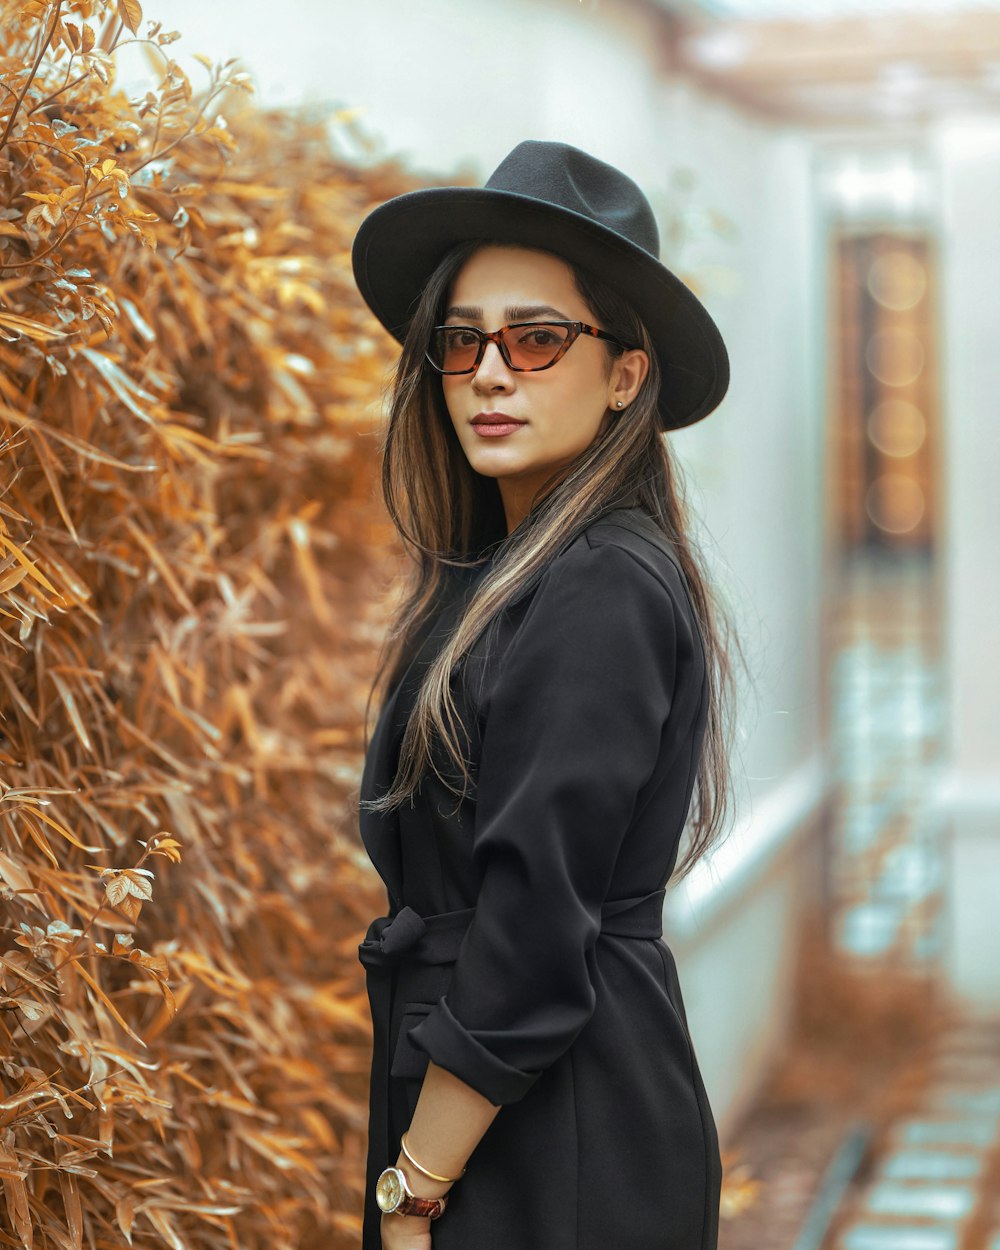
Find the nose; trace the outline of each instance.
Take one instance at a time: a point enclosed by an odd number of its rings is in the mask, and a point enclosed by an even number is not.
[[[483,357],[473,376],[473,388],[480,391],[510,390],[514,383],[513,373],[504,360],[496,342],[490,342],[486,344]]]

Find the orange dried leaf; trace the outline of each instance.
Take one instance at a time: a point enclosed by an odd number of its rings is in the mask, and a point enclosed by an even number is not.
[[[47,824],[69,842],[80,849],[86,851],[91,851],[97,848],[88,846],[75,837],[73,833],[62,824],[46,813],[40,807],[33,803],[26,801],[22,804],[40,819]]]
[[[60,1170],[59,1175],[59,1181],[70,1239],[72,1250],[81,1250],[83,1227],[83,1212],[80,1194],[74,1173]]]
[[[24,819],[22,823],[29,836],[52,864],[54,868],[59,868],[59,862],[41,831],[36,828],[31,821]]]
[[[153,892],[151,878],[153,874],[141,869],[125,869],[121,875],[126,884],[128,893],[138,899],[147,901],[152,899]]]
[[[66,333],[53,326],[30,319],[16,314],[0,312],[0,325],[24,335],[29,338],[41,342],[45,342],[66,337]],[[40,211],[44,214],[48,214],[47,219],[52,225],[57,221],[61,211],[52,215],[53,205],[42,205]]]
[[[98,1001],[105,1007],[120,1026],[139,1044],[145,1046],[143,1040],[131,1027],[128,1022],[121,1014],[99,984],[79,961],[75,961],[74,966],[77,972],[88,985]]]
[[[33,1230],[25,1181],[21,1175],[11,1175],[3,1174],[3,1183],[10,1225],[19,1238],[24,1250],[33,1250]]]
[[[28,872],[6,852],[0,851],[0,876],[13,890],[31,893],[35,892],[34,884]]]
[[[132,1229],[140,1197],[135,1191],[131,1190],[118,1200],[116,1207],[116,1218],[118,1225],[128,1244],[132,1245]]]
[[[170,837],[159,837],[155,842],[151,843],[149,849],[151,854],[162,854],[168,858],[173,862],[181,862],[181,843]]]
[[[72,725],[82,744],[88,752],[93,753],[94,749],[74,696],[67,684],[58,673],[50,672],[50,676],[59,691],[60,697]]]
[[[116,906],[116,910],[134,923],[138,920],[143,905],[141,900],[129,893]]]
[[[129,894],[128,884],[121,875],[116,875],[109,880],[106,884],[105,889],[107,900],[112,906],[116,906],[122,902]]]
[[[170,1247],[174,1250],[189,1250],[189,1248],[181,1238],[178,1233],[172,1219],[166,1211],[145,1203],[140,1209],[142,1214],[146,1216]]]

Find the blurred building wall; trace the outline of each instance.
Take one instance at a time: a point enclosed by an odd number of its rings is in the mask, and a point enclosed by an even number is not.
[[[185,35],[172,52],[242,57],[265,104],[329,103],[357,109],[381,156],[393,154],[446,183],[458,167],[480,181],[523,138],[557,139],[577,144],[628,171],[650,195],[660,220],[664,259],[691,281],[722,328],[732,359],[732,389],[719,412],[671,440],[688,472],[692,507],[707,523],[704,545],[717,583],[734,610],[754,681],[743,690],[743,716],[736,760],[741,816],[726,853],[678,892],[668,916],[668,939],[677,942],[695,1039],[703,1038],[705,1078],[720,1120],[732,1119],[757,1086],[785,1028],[798,917],[815,874],[815,855],[804,850],[828,785],[823,738],[820,633],[825,555],[823,536],[823,379],[821,374],[826,258],[818,242],[812,200],[809,144],[795,129],[767,126],[696,90],[669,72],[663,25],[651,9],[623,0],[506,0],[501,6],[481,0],[385,0],[359,5],[349,0],[287,0],[277,27],[272,5],[172,1],[168,21]],[[335,139],[350,151],[350,134],[334,126]]]

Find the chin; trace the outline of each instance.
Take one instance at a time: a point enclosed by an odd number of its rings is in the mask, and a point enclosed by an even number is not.
[[[521,463],[512,463],[497,455],[474,454],[466,456],[473,470],[483,476],[494,478],[501,478],[522,473],[529,467]]]

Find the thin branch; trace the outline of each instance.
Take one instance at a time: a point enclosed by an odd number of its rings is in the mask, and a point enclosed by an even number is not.
[[[156,112],[154,129],[150,144],[151,151],[155,151],[159,138],[163,114],[163,100],[161,96]]]
[[[88,70],[70,82],[65,83],[64,86],[43,99],[29,110],[28,117],[39,109],[43,108],[68,90],[82,82],[89,76],[91,71]]]
[[[106,26],[99,40],[99,46],[109,55],[116,50],[120,38],[124,30],[124,22],[119,20],[113,37],[108,41],[105,40],[105,35],[110,26]]]
[[[28,88],[33,81],[38,71],[42,59],[53,37],[60,18],[63,0],[57,0],[52,23],[47,36],[42,42],[31,71],[16,101],[3,133],[0,137],[0,150],[4,147],[9,136]]]
[[[84,171],[88,170],[87,161],[77,152],[67,151],[51,143],[32,136],[33,137],[13,140],[15,144],[24,144],[33,147],[39,146],[45,148],[62,157],[67,157],[77,162]]]
[[[196,126],[204,117],[205,112],[213,101],[226,90],[228,84],[220,84],[212,93],[207,96],[191,124],[183,133],[160,150],[151,154],[147,159],[136,166],[129,171],[130,177],[154,161],[160,159],[192,135]]]
[[[71,49],[69,59],[67,63],[65,76],[63,90],[68,86],[72,64],[78,53],[76,49]],[[30,111],[33,112],[34,108]]]
[[[163,46],[153,40],[145,38],[134,37],[134,38],[124,40],[120,44],[116,44],[113,50],[117,50],[134,44],[139,45],[148,45],[160,53],[165,63],[169,65],[172,58],[163,50]]]

